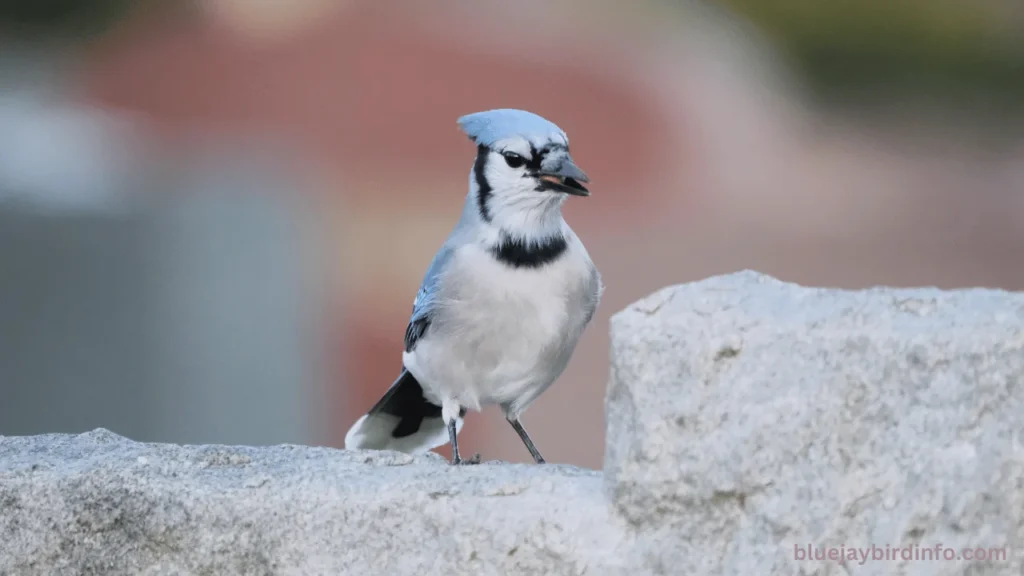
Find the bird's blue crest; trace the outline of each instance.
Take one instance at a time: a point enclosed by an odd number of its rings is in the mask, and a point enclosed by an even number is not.
[[[516,136],[521,136],[534,143],[552,140],[562,140],[567,145],[568,139],[564,131],[548,120],[531,112],[514,109],[496,109],[465,115],[458,119],[459,126],[476,144],[490,147],[499,141]]]

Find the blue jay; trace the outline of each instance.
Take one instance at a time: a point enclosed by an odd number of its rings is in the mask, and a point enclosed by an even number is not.
[[[538,465],[545,462],[520,422],[520,416],[564,371],[580,337],[595,312],[603,290],[601,277],[580,240],[564,220],[560,208],[569,196],[589,196],[587,175],[571,159],[566,133],[547,119],[526,111],[502,108],[459,117],[458,124],[477,146],[477,156],[469,177],[469,189],[460,220],[431,262],[416,297],[404,339],[403,370],[384,395],[346,434],[345,449],[386,449],[412,453],[424,452],[451,442],[454,464],[478,464],[479,454],[462,460],[456,439],[467,410],[479,411],[483,406],[497,404]]]

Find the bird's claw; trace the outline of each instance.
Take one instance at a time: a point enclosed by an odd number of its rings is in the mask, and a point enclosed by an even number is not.
[[[471,458],[467,459],[457,458],[452,461],[452,465],[475,465],[481,463],[481,457],[479,453],[475,453]]]

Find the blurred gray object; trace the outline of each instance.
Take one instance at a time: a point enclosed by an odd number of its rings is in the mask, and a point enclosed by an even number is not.
[[[315,210],[300,195],[295,179],[258,154],[223,154],[224,147],[181,155],[151,153],[123,120],[64,102],[32,84],[0,92],[0,435],[78,432],[104,427],[138,440],[185,443],[319,443],[325,440],[322,310],[316,271]]]

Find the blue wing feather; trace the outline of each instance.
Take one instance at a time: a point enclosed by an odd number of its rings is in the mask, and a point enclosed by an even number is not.
[[[453,248],[446,243],[434,257],[427,271],[414,301],[412,314],[405,335],[405,352],[413,351],[417,342],[427,333],[435,307],[441,276],[454,252]]]

